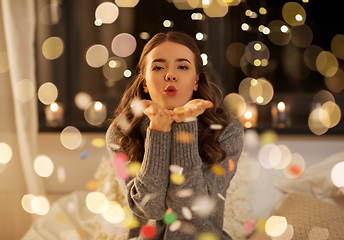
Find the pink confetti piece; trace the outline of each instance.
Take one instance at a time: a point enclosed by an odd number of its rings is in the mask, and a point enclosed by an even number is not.
[[[248,219],[244,225],[244,232],[247,233],[247,234],[252,232],[254,228],[255,224],[255,223],[254,219],[250,218],[251,219]]]
[[[116,170],[117,176],[118,178],[123,179],[127,179],[129,176],[129,174],[125,165],[126,161],[127,163],[128,157],[123,153],[119,153],[114,156],[112,160],[112,165],[115,170]]]

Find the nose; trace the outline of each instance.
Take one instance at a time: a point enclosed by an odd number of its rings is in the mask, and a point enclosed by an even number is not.
[[[168,81],[176,81],[176,77],[173,75],[169,73],[165,76],[165,80]]]

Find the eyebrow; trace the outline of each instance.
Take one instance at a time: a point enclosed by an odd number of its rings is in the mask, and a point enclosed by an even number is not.
[[[177,62],[181,62],[185,61],[190,63],[191,65],[191,63],[188,59],[184,58],[179,58],[175,60]],[[154,59],[152,62],[152,63],[157,62],[166,62],[166,60],[161,58],[159,59]]]

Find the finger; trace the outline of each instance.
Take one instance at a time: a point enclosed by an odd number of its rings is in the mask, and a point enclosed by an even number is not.
[[[141,102],[143,106],[144,110],[145,109],[152,105],[153,102],[150,100],[141,100]]]

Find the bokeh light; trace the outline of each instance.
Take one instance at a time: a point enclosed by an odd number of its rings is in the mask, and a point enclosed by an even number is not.
[[[336,186],[340,188],[344,187],[344,161],[337,163],[333,168],[331,172],[331,178],[333,182]]]
[[[264,105],[268,104],[271,100],[274,94],[274,90],[272,84],[267,80],[263,78],[259,78],[258,80],[257,78],[257,84],[252,84],[252,81],[249,91],[251,100],[257,104],[260,105]]]
[[[61,8],[57,2],[53,2],[53,0],[51,3],[46,5],[41,9],[39,14],[39,18],[42,23],[46,25],[54,25],[58,23],[60,21],[62,14]]]
[[[109,201],[106,209],[102,214],[102,215],[108,222],[113,223],[118,223],[122,221],[124,219],[125,215],[124,211],[120,204],[118,202],[114,201]]]
[[[328,89],[332,92],[337,93],[339,93],[344,90],[344,71],[340,68],[338,68],[338,71],[331,77],[325,77],[325,84]]]
[[[294,179],[299,177],[302,175],[304,171],[306,166],[304,158],[301,155],[297,153],[292,153],[291,156],[291,160],[288,166],[282,169],[285,176],[291,179]]]
[[[315,240],[320,238],[323,239],[328,239],[329,235],[329,232],[327,228],[315,227],[313,227],[310,231],[308,235],[308,239],[311,240]]]
[[[238,42],[237,42],[230,44],[227,48],[226,52],[226,56],[229,63],[234,66],[239,68],[240,66],[240,62],[242,57],[245,53],[245,48],[246,48],[245,44]]]
[[[196,8],[199,7],[200,3],[200,0],[173,0],[173,3],[177,9],[182,10],[191,10]]]
[[[306,12],[304,8],[299,4],[295,2],[289,2],[285,4],[284,5],[282,9],[282,15],[285,22],[292,26],[296,26],[304,24],[306,20]]]
[[[313,40],[313,33],[311,29],[308,25],[304,24],[303,25],[297,26],[292,27],[291,30],[292,34],[291,35],[291,40],[293,44],[301,48],[304,48],[309,47]]]
[[[109,57],[109,53],[106,47],[100,44],[97,44],[92,46],[87,50],[86,55],[86,60],[89,66],[96,68],[98,68],[104,65],[107,61]]]
[[[96,9],[95,14],[95,19],[99,19],[105,24],[110,24],[117,20],[119,14],[119,10],[117,6],[113,3],[109,2],[103,2],[105,3],[101,3]]]
[[[50,105],[51,103],[55,102],[58,96],[58,90],[56,86],[53,83],[49,82],[48,82],[41,85],[38,90],[38,97],[41,102],[46,105]]]
[[[11,160],[13,155],[12,148],[7,144],[3,142],[0,142],[0,164],[6,164]]]
[[[224,17],[228,12],[228,6],[222,1],[218,1],[214,0],[209,3],[211,4],[204,5],[203,3],[203,9],[205,14],[210,17],[215,18],[220,17]]]
[[[92,102],[92,98],[88,93],[84,92],[80,92],[76,94],[74,98],[75,105],[81,110],[84,110],[88,104]]]
[[[122,58],[118,57],[110,57],[107,62],[103,67],[103,73],[106,78],[110,80],[116,81],[122,79],[124,76],[124,71],[127,70],[127,64]]]
[[[64,166],[58,166],[57,169],[57,178],[58,182],[62,183],[65,182],[66,178],[66,171]]]
[[[276,131],[272,130],[266,130],[262,132],[260,136],[260,141],[262,146],[265,146],[266,145],[275,143],[278,139],[278,135],[277,135]]]
[[[78,148],[80,145],[82,141],[82,137],[80,131],[76,128],[72,126],[67,126],[67,127],[63,129],[60,135],[60,140],[63,146],[67,148],[72,150]]]
[[[115,4],[116,3],[118,7],[123,7],[132,8],[136,6],[140,0],[115,0]]]
[[[316,45],[310,45],[309,48],[308,46],[304,52],[304,61],[308,68],[309,68],[313,71],[318,71],[316,65],[316,60],[318,56],[323,50],[322,48]]]
[[[129,56],[135,51],[137,43],[136,44],[136,40],[131,34],[125,33],[120,33],[122,34],[118,34],[113,40],[111,46],[113,53],[120,57],[127,57]]]
[[[84,111],[84,116],[87,122],[92,125],[98,125],[102,124],[105,120],[107,116],[107,112],[106,107],[105,105],[98,101],[93,101],[87,105]]]
[[[92,192],[88,194],[86,198],[86,205],[89,210],[94,213],[101,213],[105,212],[108,207],[108,200],[106,196],[103,193],[99,192]]]
[[[260,149],[258,157],[261,166],[267,169],[273,168],[277,166],[280,162],[281,158],[281,153],[278,148],[275,144],[267,144]]]
[[[0,52],[0,73],[4,73],[8,71],[9,71],[10,67],[9,61],[8,60],[8,56],[7,52]]]
[[[202,232],[197,238],[197,240],[219,240],[219,239],[215,233],[211,232]]]
[[[42,47],[42,52],[45,58],[49,60],[53,60],[56,59],[61,56],[64,50],[64,44],[61,38],[57,37],[51,37],[47,39],[46,39],[43,44]]]
[[[236,116],[239,117],[245,113],[246,107],[246,103],[244,98],[240,95],[236,93],[230,93],[225,97],[223,101],[224,107],[228,112],[230,112]]]
[[[326,51],[322,51],[317,57],[316,61],[316,65],[317,69],[322,75],[326,77],[330,77],[334,76],[338,69],[338,61],[336,57],[330,52]]]
[[[344,35],[340,34],[336,34],[332,39],[331,44],[331,50],[334,55],[338,58],[342,60],[344,60]]]
[[[269,30],[270,28],[270,33],[267,35],[270,41],[274,44],[278,46],[284,46],[288,44],[290,42],[291,38],[291,31],[283,32],[281,31],[281,27],[286,25],[286,23],[280,20],[273,20],[275,21],[271,21],[268,25]]]
[[[275,166],[273,167],[276,169],[283,169],[289,165],[291,161],[291,153],[289,149],[286,145],[276,145],[272,150],[273,156],[275,156],[279,155],[280,157],[279,163]],[[272,157],[271,154],[270,157]]]
[[[48,177],[53,173],[54,167],[52,160],[47,156],[45,155],[40,155],[36,157],[34,161],[34,167],[35,171],[39,176],[44,177]]]
[[[18,101],[22,102],[23,103],[30,101],[35,95],[35,87],[33,83],[33,82],[28,79],[23,79],[16,83],[14,90],[14,95]]]
[[[270,53],[268,47],[263,43],[259,41],[253,41],[249,43],[248,43],[245,49],[245,56],[248,62],[253,65],[254,65],[258,66],[255,64],[254,63],[257,59],[261,61],[264,59],[268,61],[270,57]]]
[[[21,204],[24,210],[29,213],[35,213],[35,212],[32,208],[32,202],[35,197],[33,194],[26,194],[28,195],[24,195],[21,201]]]
[[[266,221],[265,226],[265,230],[268,235],[275,237],[282,235],[286,230],[287,228],[287,221],[285,217],[281,216],[272,216]]]
[[[46,197],[42,196],[37,196],[39,197],[34,197],[31,202],[31,204],[33,212],[37,214],[38,215],[45,215],[49,212],[50,208],[50,204]]]

